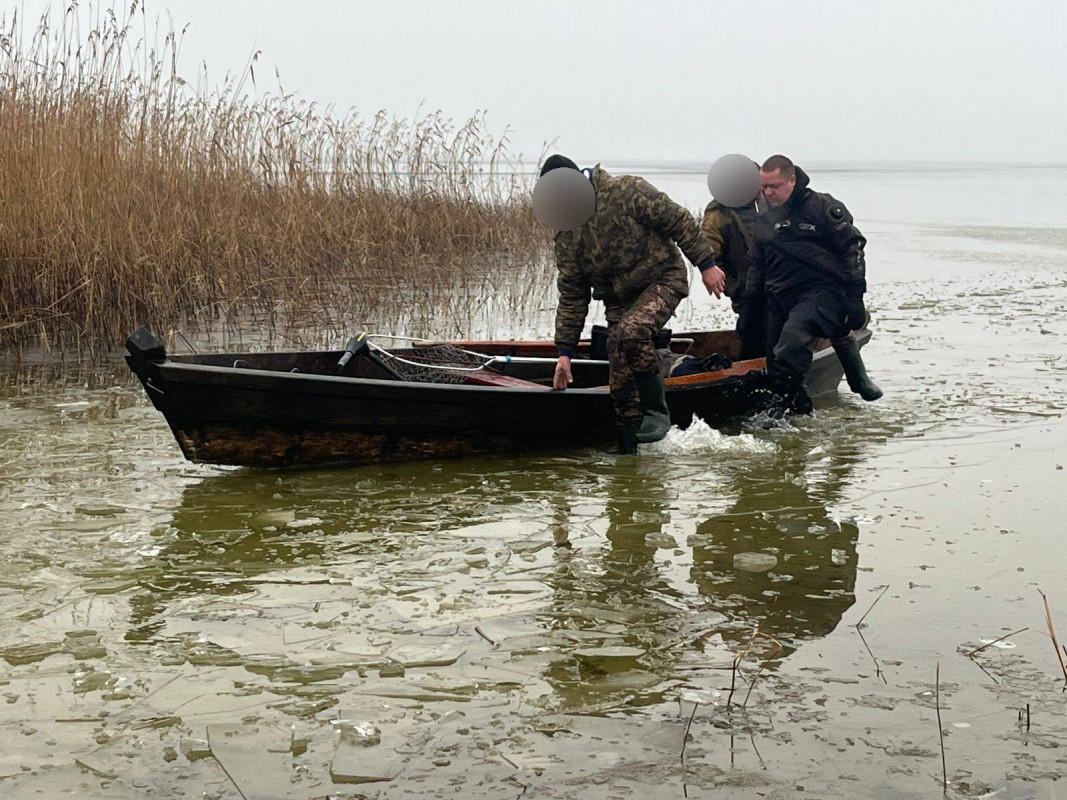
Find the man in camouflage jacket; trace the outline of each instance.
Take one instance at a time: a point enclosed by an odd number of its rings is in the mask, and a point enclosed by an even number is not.
[[[635,453],[637,442],[662,439],[670,425],[658,360],[651,337],[662,328],[689,290],[688,272],[679,248],[693,264],[700,265],[704,285],[718,297],[723,289],[723,272],[714,264],[714,250],[702,235],[689,212],[641,178],[630,176],[613,177],[598,165],[589,173],[597,203],[592,217],[574,231],[560,231],[554,239],[559,299],[556,316],[555,339],[560,355],[552,385],[563,390],[572,381],[570,359],[584,326],[591,298],[604,301],[609,333],[610,390],[620,431],[620,450]],[[578,168],[571,160],[554,155],[545,162],[541,175],[555,168]]]
[[[725,293],[730,299],[735,312],[739,312],[749,265],[748,254],[752,241],[750,233],[757,217],[763,210],[761,197],[744,206],[730,207],[713,200],[707,205],[700,230],[716,252],[716,262],[725,272]]]
[[[725,293],[730,299],[734,312],[740,314],[749,265],[748,252],[752,243],[751,235],[757,216],[765,209],[761,206],[762,198],[757,199],[743,206],[731,207],[714,200],[707,205],[701,227],[701,232],[712,246],[716,254],[716,262],[725,274]],[[747,359],[763,357],[762,314],[753,314],[746,317],[754,329],[747,331],[738,328],[737,334],[741,342],[740,358]]]

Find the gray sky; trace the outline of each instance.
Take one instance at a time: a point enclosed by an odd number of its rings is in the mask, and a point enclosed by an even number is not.
[[[275,89],[274,68],[280,72],[285,88],[309,100],[356,108],[368,116],[382,108],[399,117],[438,107],[458,120],[484,108],[492,132],[511,128],[512,151],[534,161],[547,139],[580,161],[663,159],[708,163],[726,152],[741,152],[758,159],[782,151],[800,162],[848,160],[1022,161],[1063,163],[1067,134],[1067,45],[1067,3],[1038,0],[1013,3],[928,0],[900,2],[736,2],[546,2],[397,0],[372,2],[252,0],[146,0],[149,17],[170,14],[176,27],[189,23],[182,50],[186,74],[205,61],[213,79],[243,68],[253,50],[262,50],[257,72],[259,89]],[[25,0],[26,16],[36,16],[48,3]]]

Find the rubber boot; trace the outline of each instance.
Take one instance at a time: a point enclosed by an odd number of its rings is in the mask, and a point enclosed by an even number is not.
[[[638,426],[620,426],[619,451],[620,455],[635,455],[638,451]]]
[[[813,402],[802,382],[794,388],[790,399],[791,413],[802,415],[810,415],[814,413]]]
[[[670,427],[670,413],[666,402],[663,378],[659,370],[635,375],[634,380],[640,400],[644,416],[636,437],[638,442],[645,443],[660,441],[665,437]]]
[[[849,337],[845,339],[833,340],[832,345],[844,370],[845,377],[852,392],[860,395],[863,400],[870,402],[878,399],[883,396],[882,390],[872,382],[867,373],[858,347],[853,338]]]
[[[814,412],[812,400],[803,385],[802,379],[775,371],[767,376],[766,387],[767,399],[764,408],[772,419],[781,419],[788,415],[810,415]]]

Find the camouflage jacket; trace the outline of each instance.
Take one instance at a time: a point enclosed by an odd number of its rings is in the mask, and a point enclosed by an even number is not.
[[[748,251],[753,243],[745,217],[754,221],[759,209],[754,202],[743,208],[727,207],[712,199],[706,208],[700,231],[712,246],[716,254],[716,263],[725,273],[725,293],[733,303],[735,311],[739,310],[739,306],[749,268]]]
[[[702,266],[714,260],[714,250],[700,232],[691,214],[643,179],[632,176],[613,177],[598,165],[594,168],[592,181],[596,194],[596,209],[592,218],[577,230],[559,232],[555,238],[555,255],[559,296],[556,318],[555,342],[563,350],[576,346],[585,322],[591,297],[605,302],[607,321],[614,322],[650,285],[659,284],[675,290],[682,298],[688,294],[689,282],[687,268],[678,247],[692,263]]]

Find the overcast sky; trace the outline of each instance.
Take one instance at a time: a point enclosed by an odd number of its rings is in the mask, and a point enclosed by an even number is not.
[[[1067,3],[1035,0],[1014,3],[923,0],[900,2],[743,2],[727,0],[708,2],[523,2],[472,0],[346,0],[145,0],[149,17],[170,15],[176,28],[188,24],[182,52],[185,73],[206,61],[212,78],[243,69],[252,51],[262,51],[257,69],[259,89],[275,88],[274,69],[279,70],[286,89],[320,103],[409,117],[417,108],[440,109],[459,120],[482,108],[493,132],[511,131],[512,150],[534,161],[546,140],[581,161],[658,159],[709,163],[726,152],[741,152],[758,159],[782,151],[801,163],[836,160],[888,160],[1066,162],[1067,128]],[[32,18],[49,3],[28,0],[18,4]]]

